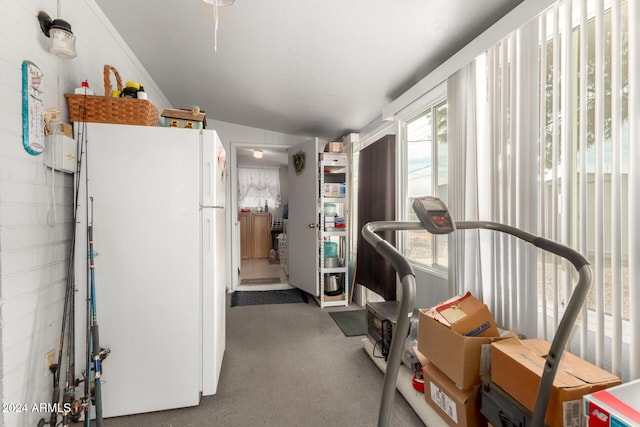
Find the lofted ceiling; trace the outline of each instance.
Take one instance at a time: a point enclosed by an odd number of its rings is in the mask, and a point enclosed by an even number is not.
[[[517,0],[238,0],[230,7],[220,7],[216,50],[214,50],[214,7],[200,0],[156,0],[152,1],[96,0],[174,107],[183,108],[196,104],[206,111],[207,118],[295,135],[315,136],[328,140],[337,139],[349,132],[357,132],[380,116],[382,109],[521,2]]]

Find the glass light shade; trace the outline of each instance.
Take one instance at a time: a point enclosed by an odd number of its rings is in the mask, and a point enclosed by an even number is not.
[[[76,52],[75,45],[76,38],[73,34],[63,29],[52,28],[49,30],[50,40],[50,52],[55,54],[60,57],[67,59],[75,58],[77,54]]]
[[[263,153],[262,150],[254,150],[253,153],[253,157],[259,159],[261,159],[263,157]]]

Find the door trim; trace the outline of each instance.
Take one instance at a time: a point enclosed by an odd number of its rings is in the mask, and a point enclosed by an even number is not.
[[[229,274],[231,286],[229,291],[235,291],[239,285],[239,271],[241,263],[240,254],[240,239],[238,215],[237,178],[237,148],[253,148],[257,149],[264,148],[281,149],[286,150],[294,144],[265,144],[253,142],[241,141],[229,141],[230,153],[230,162],[228,166],[230,187],[229,214],[227,221],[227,230],[230,230],[229,234],[230,236],[231,250]]]

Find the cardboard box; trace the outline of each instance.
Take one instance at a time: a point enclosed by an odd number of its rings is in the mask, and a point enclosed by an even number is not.
[[[532,412],[534,408],[538,389],[550,344],[546,341],[541,339],[520,340],[512,338],[492,343],[491,360],[491,378],[497,385]],[[602,369],[595,366],[566,351],[562,355],[554,381],[545,420],[548,425],[557,426],[562,426],[566,421],[565,417],[573,418],[577,422],[582,422],[581,400],[584,395],[616,385],[621,383],[619,378]]]
[[[71,125],[70,125],[66,123],[60,123],[59,125],[59,129],[62,134],[69,138],[73,138],[73,133]]]
[[[480,413],[479,396],[479,384],[468,390],[459,390],[451,380],[443,373],[435,367],[433,363],[426,363],[423,367],[424,380],[425,386],[425,398],[427,402],[450,426],[459,427],[465,426],[470,427],[486,426],[487,422]]]
[[[502,339],[488,308],[481,302],[468,294],[463,299],[455,310],[459,312],[452,317],[448,314],[449,320],[456,316],[457,322],[449,323],[436,308],[419,310],[419,330],[418,349],[426,358],[455,383],[458,388],[466,390],[480,383],[481,363],[482,359],[488,362],[490,355],[490,345],[493,341]],[[451,300],[442,304],[445,308],[453,302]],[[474,333],[478,336],[470,336],[464,335]],[[483,358],[483,344],[485,347]]]
[[[452,330],[464,336],[478,336],[495,337],[499,336],[499,332],[487,306],[481,301],[472,296],[468,291],[465,295],[452,298],[434,307],[429,315],[439,322],[447,326]]]
[[[336,153],[343,153],[343,142],[328,142],[325,147],[325,152]]]
[[[631,382],[600,391],[587,395],[583,397],[585,413],[590,427],[607,427],[611,426],[630,427],[640,427],[640,380],[636,380]]]

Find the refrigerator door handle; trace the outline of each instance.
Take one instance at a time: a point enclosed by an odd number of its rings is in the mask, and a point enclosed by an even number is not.
[[[207,239],[207,242],[205,248],[205,253],[211,253],[212,249],[212,240],[211,236],[212,228],[212,221],[209,217],[206,220],[206,230],[205,234]]]
[[[206,178],[207,182],[207,197],[211,197],[213,193],[212,182],[212,164],[210,160],[207,160],[206,164],[207,170]]]

